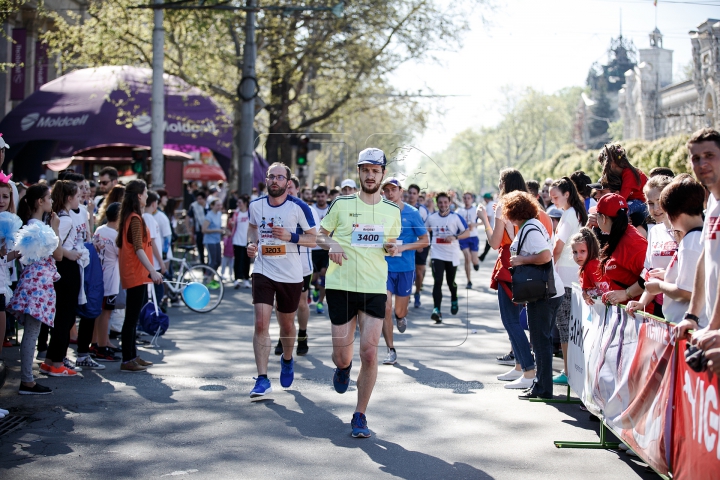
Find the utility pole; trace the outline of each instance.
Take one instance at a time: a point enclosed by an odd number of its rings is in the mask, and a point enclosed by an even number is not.
[[[164,176],[164,158],[163,154],[164,136],[164,118],[165,114],[164,103],[164,31],[163,24],[164,12],[162,8],[158,8],[153,11],[154,22],[152,42],[153,43],[152,76],[151,124],[152,128],[151,134],[152,188],[156,190],[165,187]],[[154,4],[161,5],[164,0],[154,0]]]
[[[242,79],[238,88],[238,94],[242,102],[240,128],[240,159],[238,172],[239,176],[238,183],[240,193],[251,195],[253,186],[254,166],[254,147],[253,128],[255,113],[255,98],[258,92],[258,86],[255,69],[256,50],[255,35],[255,23],[257,4],[257,0],[247,0],[245,35],[245,42],[243,52],[243,64]]]

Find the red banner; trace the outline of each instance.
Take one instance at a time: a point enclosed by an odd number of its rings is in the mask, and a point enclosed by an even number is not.
[[[658,472],[664,475],[668,475],[670,420],[672,410],[671,406],[673,345],[670,333],[671,326],[650,321],[642,324],[638,333],[638,343],[630,368],[627,383],[631,401],[626,410],[612,422],[619,430],[623,440]]]
[[[720,404],[718,378],[710,372],[697,373],[690,369],[684,360],[686,340],[680,340],[678,346],[678,357],[675,382],[674,402],[675,410],[673,421],[672,450],[672,461],[673,479],[720,479]]]

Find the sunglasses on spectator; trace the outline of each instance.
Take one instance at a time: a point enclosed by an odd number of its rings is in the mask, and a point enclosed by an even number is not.
[[[110,181],[99,181],[98,183],[101,185],[105,186],[106,185],[110,183]]]

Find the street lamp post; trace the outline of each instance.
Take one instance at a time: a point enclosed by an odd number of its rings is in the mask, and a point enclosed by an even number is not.
[[[163,8],[158,8],[153,11],[154,23],[152,41],[153,45],[151,107],[151,150],[152,188],[156,190],[164,187],[164,158],[163,154],[164,136],[164,118],[165,114],[164,101],[164,33],[163,23],[164,13]],[[154,5],[162,5],[164,0],[154,0]]]

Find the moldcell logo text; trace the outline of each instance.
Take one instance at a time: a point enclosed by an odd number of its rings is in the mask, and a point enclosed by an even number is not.
[[[188,133],[192,134],[197,133],[205,133],[218,134],[216,126],[212,121],[199,122],[189,121],[180,121],[178,120],[171,123],[166,120],[164,123],[164,129],[166,132],[177,133]],[[152,121],[150,116],[146,115],[138,115],[133,121],[133,125],[143,134],[147,134],[151,132],[152,128]]]
[[[31,113],[22,118],[21,123],[21,130],[26,131],[35,126],[40,128],[83,126],[89,118],[88,114],[73,117],[69,116],[43,116],[41,117],[39,113]]]

